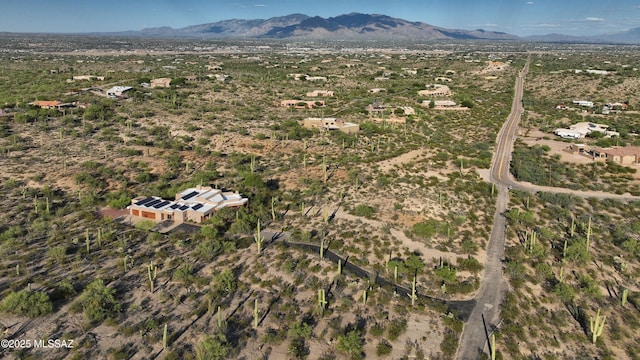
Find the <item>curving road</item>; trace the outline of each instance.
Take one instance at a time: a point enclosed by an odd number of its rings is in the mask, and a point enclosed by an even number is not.
[[[492,230],[487,248],[487,258],[484,272],[479,290],[476,296],[476,305],[465,325],[460,341],[457,358],[463,360],[478,359],[485,350],[488,336],[492,326],[496,325],[500,319],[500,305],[509,286],[503,278],[502,265],[506,234],[506,220],[503,214],[507,209],[508,201],[508,187],[516,185],[509,175],[509,166],[518,124],[523,111],[522,101],[524,78],[528,72],[530,59],[528,59],[525,65],[516,78],[514,95],[511,112],[497,136],[496,143],[496,151],[492,160],[490,178],[497,188],[496,208]]]
[[[495,184],[498,192],[493,227],[487,247],[487,257],[484,273],[479,290],[475,298],[476,305],[465,325],[458,350],[457,359],[466,360],[479,358],[483,352],[488,351],[488,336],[492,328],[500,322],[500,305],[508,289],[508,283],[503,279],[502,268],[502,260],[504,252],[506,233],[506,220],[503,214],[507,209],[508,203],[508,190],[512,188],[523,191],[561,193],[570,194],[585,198],[614,199],[626,201],[640,200],[637,196],[613,194],[599,191],[584,191],[561,188],[541,186],[528,183],[515,181],[511,175],[509,169],[513,147],[519,122],[524,111],[522,102],[524,79],[529,69],[530,56],[524,67],[519,73],[516,79],[511,112],[496,138],[496,150],[493,157],[490,172],[490,181]]]

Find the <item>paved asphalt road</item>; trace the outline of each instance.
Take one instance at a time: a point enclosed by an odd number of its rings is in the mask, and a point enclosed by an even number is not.
[[[500,305],[508,289],[508,285],[502,275],[502,260],[504,251],[506,232],[506,220],[503,214],[507,209],[509,189],[533,192],[541,191],[546,192],[570,194],[585,198],[614,199],[625,201],[640,200],[638,196],[612,194],[598,191],[583,191],[534,185],[529,183],[515,181],[509,171],[510,162],[519,121],[524,111],[522,101],[524,80],[529,68],[529,58],[525,66],[516,79],[512,109],[506,121],[496,138],[496,147],[490,171],[490,179],[496,186],[498,192],[493,226],[487,250],[487,259],[481,285],[476,297],[477,304],[465,326],[460,342],[456,359],[465,360],[478,359],[483,352],[488,352],[488,334],[493,326],[497,325],[500,321]]]
[[[479,359],[482,352],[488,351],[486,347],[488,331],[500,321],[500,305],[509,286],[503,278],[502,265],[506,233],[506,220],[503,214],[507,210],[508,198],[508,187],[513,186],[509,173],[509,166],[518,123],[523,112],[522,99],[524,78],[529,68],[529,58],[524,68],[519,74],[516,80],[512,109],[496,140],[496,151],[494,155],[490,174],[491,180],[496,186],[498,192],[492,230],[487,248],[487,259],[480,287],[476,297],[477,304],[465,325],[458,350],[457,359],[466,360]]]

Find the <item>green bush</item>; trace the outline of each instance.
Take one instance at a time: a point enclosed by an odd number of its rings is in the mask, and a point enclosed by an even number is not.
[[[356,330],[352,330],[344,335],[338,335],[338,344],[337,346],[338,350],[342,351],[348,354],[352,360],[357,359],[361,359],[363,352],[363,339],[360,331]]]
[[[21,290],[21,291],[12,293],[5,297],[0,303],[0,312],[4,312],[19,315],[24,315],[32,317],[35,317],[47,314],[52,312],[53,307],[48,295],[43,292],[38,291]]]
[[[364,204],[360,204],[355,207],[354,211],[354,215],[369,218],[375,213],[375,209],[372,207]]]
[[[195,347],[195,358],[198,360],[218,360],[226,358],[229,352],[228,345],[226,338],[224,334],[217,334],[214,336],[205,336]]]
[[[388,339],[392,341],[393,341],[397,340],[399,336],[405,332],[407,328],[407,320],[403,318],[399,318],[401,319],[395,319],[390,322],[388,326]]]
[[[390,354],[393,348],[391,344],[385,340],[383,339],[384,340],[380,340],[380,341],[376,347],[376,352],[377,356],[382,357]]]
[[[106,286],[100,278],[92,282],[84,289],[77,303],[82,309],[88,320],[93,323],[98,323],[111,316],[120,310],[120,306],[115,298],[115,290]]]
[[[414,234],[425,239],[429,239],[439,232],[443,225],[438,221],[434,219],[431,219],[415,224],[412,229]]]

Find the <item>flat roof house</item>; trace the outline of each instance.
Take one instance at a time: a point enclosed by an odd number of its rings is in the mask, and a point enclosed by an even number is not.
[[[636,164],[640,162],[640,147],[636,146],[627,146],[629,147],[606,148],[594,148],[593,153],[594,157],[605,157],[607,161],[616,163],[622,165],[629,165]]]
[[[179,223],[182,223],[190,221],[196,223],[203,223],[216,211],[226,207],[238,207],[246,205],[249,199],[242,197],[238,192],[224,192],[221,190],[208,187],[197,186],[196,188],[189,188],[177,194],[175,201],[165,200],[159,197],[140,197],[133,199],[131,204],[128,208],[131,216],[145,218],[157,222],[169,220]]]
[[[133,87],[125,86],[114,86],[106,91],[107,96],[112,98],[121,97],[122,97],[125,92],[130,90],[134,88]]]
[[[156,78],[158,79],[154,79],[150,80],[150,88],[170,88],[170,84],[172,80],[171,78]]]
[[[63,105],[60,101],[52,101],[39,100],[28,104],[39,107],[43,109],[56,109]]]
[[[281,107],[296,108],[301,109],[308,108],[310,109],[316,107],[321,107],[325,106],[325,101],[317,101],[297,100],[281,100],[280,105]]]
[[[342,120],[335,118],[307,118],[302,121],[303,127],[308,128],[317,128],[323,130],[338,130],[347,133],[357,133],[360,129],[358,124],[354,123],[346,122]]]
[[[330,97],[334,96],[334,91],[326,90],[313,90],[315,91],[307,92],[306,95],[308,97]]]
[[[453,95],[449,87],[445,85],[435,84],[429,84],[431,85],[427,85],[427,89],[418,91],[418,95],[421,96],[428,96],[445,97]]]

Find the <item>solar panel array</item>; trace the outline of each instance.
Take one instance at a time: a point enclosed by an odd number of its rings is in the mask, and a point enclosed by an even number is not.
[[[140,206],[142,206],[151,201],[155,199],[151,197],[148,197],[135,203],[135,205]]]
[[[170,201],[165,201],[167,200],[163,201],[153,206],[154,208],[158,209],[171,203]]]
[[[187,200],[192,198],[197,195],[198,195],[198,192],[196,191],[192,191],[192,192],[182,197],[182,200]]]
[[[192,207],[193,210],[197,210],[203,207],[204,205],[200,203],[197,204]]]
[[[163,201],[164,200],[158,199],[153,199],[153,200],[145,204],[144,206],[148,207],[152,207],[159,203]]]

